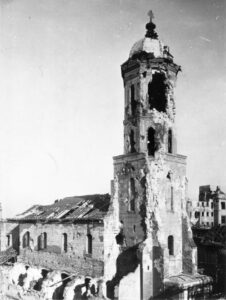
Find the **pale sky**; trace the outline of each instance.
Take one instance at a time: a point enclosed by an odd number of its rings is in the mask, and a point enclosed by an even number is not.
[[[189,181],[189,196],[197,200],[199,185],[210,184],[214,186],[219,185],[226,191],[226,34],[225,26],[226,14],[226,2],[222,0],[74,0],[0,0],[0,201],[3,207],[4,216],[10,217],[28,208],[34,204],[50,204],[56,199],[76,195],[110,192],[110,181],[113,177],[112,156],[123,154],[123,110],[124,103],[123,84],[120,72],[120,65],[127,60],[132,44],[145,35],[145,25],[148,20],[147,13],[151,8],[154,12],[156,26],[160,39],[169,46],[177,64],[181,65],[183,72],[179,74],[176,91],[178,153],[188,156],[187,176]]]

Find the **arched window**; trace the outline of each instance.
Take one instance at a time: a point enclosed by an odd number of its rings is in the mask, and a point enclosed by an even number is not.
[[[134,131],[132,129],[130,132],[130,153],[132,153],[136,152],[135,145]]]
[[[134,178],[130,178],[130,183],[129,192],[130,196],[129,194],[130,200],[129,202],[130,206],[130,211],[135,211],[135,192],[136,194],[135,187],[135,182]]]
[[[169,255],[174,255],[174,238],[171,234],[169,237],[168,235],[168,245]]]
[[[167,93],[166,92],[165,75],[162,73],[154,73],[151,81],[148,86],[149,104],[150,109],[152,109],[154,108],[160,112],[165,112],[166,110],[167,99],[166,95]]]
[[[23,236],[22,244],[23,248],[29,247],[30,245],[30,234],[28,230]]]
[[[168,153],[172,153],[172,131],[170,128],[168,131]]]
[[[88,254],[92,254],[92,236],[93,235],[89,234],[87,236],[87,252]]]
[[[62,244],[63,248],[63,252],[65,252],[66,253],[68,249],[68,240],[67,235],[65,232],[63,235],[63,244],[62,242],[63,246]]]
[[[47,248],[47,233],[46,232],[42,233],[42,234],[38,236],[38,242],[37,240],[38,244],[38,250],[42,250]]]
[[[136,108],[137,104],[135,98],[135,87],[133,83],[130,88],[130,93],[131,109],[131,114],[134,116],[136,112]]]
[[[6,236],[7,241],[6,242],[7,247],[11,246],[11,235],[10,234]]]
[[[156,146],[155,143],[155,131],[151,126],[148,130],[147,146],[148,151],[148,155],[150,156],[154,156]]]

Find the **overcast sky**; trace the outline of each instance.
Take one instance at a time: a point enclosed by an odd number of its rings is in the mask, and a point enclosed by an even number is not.
[[[226,190],[226,47],[225,36],[226,2],[221,0],[68,0],[0,0],[0,196],[5,216],[10,217],[34,204],[48,204],[59,198],[75,195],[110,192],[110,181],[113,176],[112,156],[123,154],[123,84],[120,72],[120,65],[127,60],[131,46],[145,34],[145,25],[148,20],[147,13],[151,8],[154,12],[159,37],[169,46],[177,64],[181,65],[183,71],[179,75],[176,89],[178,153],[188,156],[187,176],[189,181],[189,194],[193,199],[197,199],[199,185],[207,184],[220,185]]]

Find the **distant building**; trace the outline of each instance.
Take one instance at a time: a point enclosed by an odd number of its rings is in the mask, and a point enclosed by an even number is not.
[[[211,185],[207,185],[205,186],[200,186],[199,189],[199,200],[197,204],[197,206],[195,210],[195,217],[198,221],[197,225],[205,227],[212,227],[218,225],[222,225],[226,224],[226,195],[225,193],[221,191],[220,187],[218,186],[215,191],[211,189]]]

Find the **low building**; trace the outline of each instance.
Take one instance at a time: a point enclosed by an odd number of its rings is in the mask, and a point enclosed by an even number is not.
[[[2,227],[1,244],[1,251],[7,251],[12,248],[16,250],[18,255],[17,260],[32,265],[40,266],[50,269],[56,269],[71,272],[77,271],[79,275],[83,275],[95,277],[99,277],[103,276],[104,264],[103,239],[104,241],[104,217],[108,210],[110,199],[110,194],[103,195],[95,195],[76,197],[70,197],[57,201],[51,205],[35,205],[23,213],[2,223]]]

